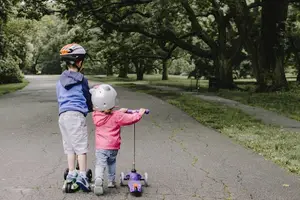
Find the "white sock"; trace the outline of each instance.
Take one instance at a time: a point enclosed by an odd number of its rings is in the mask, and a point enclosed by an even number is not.
[[[76,170],[72,170],[74,171],[69,171],[68,174],[73,175],[75,176],[76,174]]]
[[[86,171],[80,171],[80,175],[85,178],[86,176]]]

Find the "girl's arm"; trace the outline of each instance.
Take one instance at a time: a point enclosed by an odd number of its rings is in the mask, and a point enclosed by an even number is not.
[[[135,123],[136,123],[141,120],[143,114],[141,113],[136,113],[130,114],[122,112],[118,112],[118,116],[116,121],[120,126],[124,126],[131,125]]]

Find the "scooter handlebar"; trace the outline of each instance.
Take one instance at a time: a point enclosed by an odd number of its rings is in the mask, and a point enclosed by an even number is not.
[[[126,113],[138,113],[139,111],[140,110],[136,110],[128,109]],[[150,112],[150,110],[148,109],[146,109],[145,114],[149,114]]]

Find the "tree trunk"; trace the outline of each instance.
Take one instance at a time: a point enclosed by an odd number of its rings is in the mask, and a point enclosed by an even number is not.
[[[109,76],[113,76],[113,67],[110,65],[107,66],[106,75]]]
[[[217,69],[218,73],[217,76],[219,83],[219,88],[226,89],[230,89],[234,88],[234,85],[232,73],[232,67],[229,61],[221,54],[216,58],[215,59],[215,66],[218,70]]]
[[[294,54],[296,62],[297,74],[297,82],[300,83],[300,56],[298,52],[295,52]]]
[[[37,66],[40,55],[39,53],[36,57],[35,61],[34,62],[30,68],[30,72],[33,74],[37,74],[37,71],[36,66]]]
[[[169,60],[168,59],[164,59],[162,62],[163,64],[162,79],[163,80],[168,80],[168,74]]]
[[[263,92],[267,90],[267,77],[266,73],[267,73],[263,67],[265,62],[264,51],[261,51],[260,46],[260,45],[256,44],[259,42],[255,42],[253,38],[248,38],[246,41],[245,45],[248,52],[249,52],[251,59],[253,74],[256,79],[257,85],[256,91],[259,92]]]
[[[137,62],[136,64],[135,62],[136,73],[137,77],[136,80],[143,80],[144,72],[144,67],[142,63],[141,62]]]
[[[261,62],[267,79],[271,78],[272,82],[272,90],[276,90],[282,88],[287,88],[288,85],[286,79],[284,71],[284,48],[283,44],[284,40],[285,26],[284,24],[287,16],[287,12],[288,0],[265,0],[262,9],[262,26],[261,33],[262,37],[261,40],[262,44],[261,48],[262,54],[266,58],[262,58]]]
[[[223,15],[220,15],[218,19],[218,46],[213,50],[215,56],[214,60],[214,64],[216,68],[217,77],[219,80],[219,87],[225,89],[232,89],[234,85],[233,83],[232,68],[231,62],[226,58],[226,47],[227,39],[226,26]]]
[[[277,56],[276,59],[275,69],[273,73],[273,84],[272,86],[273,90],[284,89],[288,89],[288,83],[286,79],[283,63],[284,59],[282,56]]]
[[[272,11],[275,12],[276,20],[275,26],[276,32],[275,30],[276,35],[275,44],[273,48],[273,52],[275,59],[275,65],[273,65],[274,69],[273,78],[273,87],[276,89],[288,89],[288,83],[286,79],[284,67],[284,60],[285,56],[284,52],[285,40],[286,33],[285,35],[286,30],[285,21],[286,23],[288,8],[288,0],[277,0],[274,5],[276,9]]]
[[[128,63],[126,63],[120,67],[119,72],[119,77],[122,78],[128,78]]]
[[[4,18],[3,20],[0,16],[0,60],[4,59],[5,55],[5,45],[4,47],[5,43],[4,32],[3,28],[4,30],[4,24],[5,26]]]

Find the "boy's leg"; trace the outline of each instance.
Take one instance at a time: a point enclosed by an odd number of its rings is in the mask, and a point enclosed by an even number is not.
[[[106,168],[107,164],[108,155],[106,150],[96,150],[96,158],[95,175],[94,194],[99,195],[103,194],[103,184],[105,168]]]
[[[69,172],[66,178],[66,179],[67,182],[71,182],[75,180],[77,175],[77,174],[75,170],[75,159],[76,159],[74,150],[73,150],[70,137],[69,125],[68,113],[62,113],[59,118],[59,127],[62,135],[63,143],[64,153],[67,154],[67,157]]]
[[[77,121],[76,119],[76,124],[73,125],[73,126],[75,130],[72,136],[72,144],[75,151],[78,156],[79,169],[80,171],[79,175],[77,178],[76,183],[80,186],[83,191],[90,191],[90,187],[87,176],[86,177],[87,163],[88,143],[88,132],[86,123],[86,119],[84,115],[80,113],[76,113]]]
[[[78,160],[80,172],[82,174],[86,174],[87,166],[87,156],[85,152],[84,154],[80,155],[78,155]]]
[[[115,181],[116,165],[116,159],[118,152],[118,150],[110,150],[110,155],[108,159],[108,187],[110,188],[114,188],[115,186]]]
[[[68,161],[69,172],[70,171],[75,171],[75,165],[76,157],[75,153],[68,153],[67,157]]]

